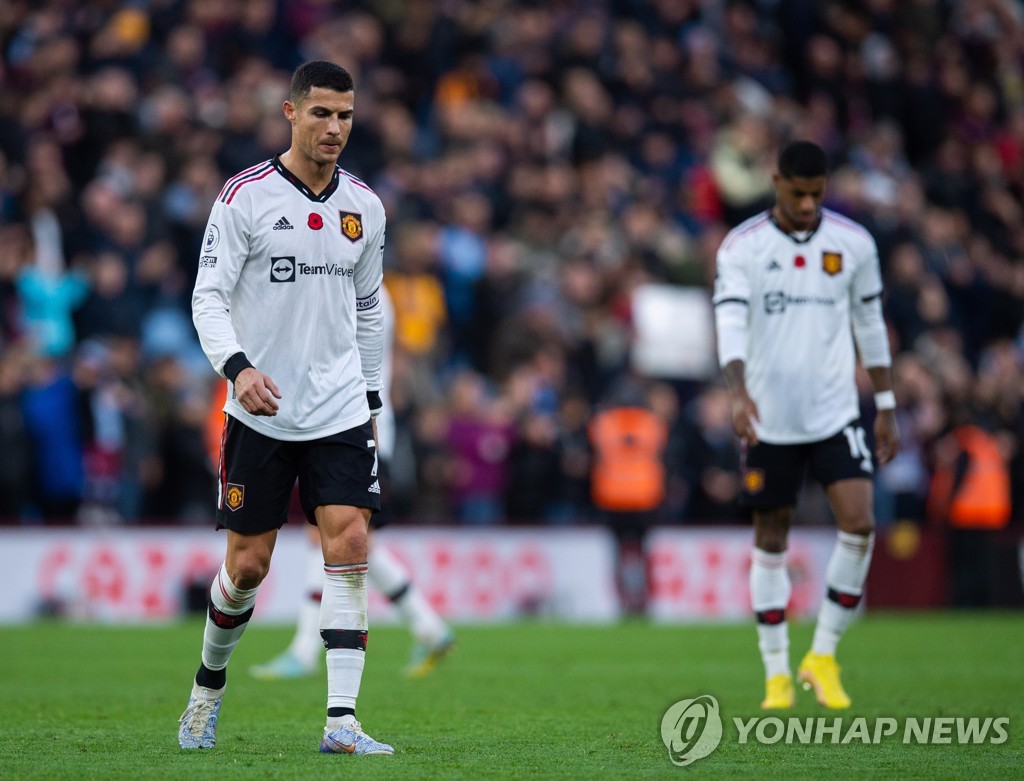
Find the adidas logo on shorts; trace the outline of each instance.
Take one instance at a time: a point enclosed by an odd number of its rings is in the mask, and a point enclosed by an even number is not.
[[[282,216],[273,227],[273,230],[291,230],[295,228],[286,218]]]
[[[380,494],[381,490],[380,488],[379,481],[375,481],[369,488],[368,491],[374,493]]]

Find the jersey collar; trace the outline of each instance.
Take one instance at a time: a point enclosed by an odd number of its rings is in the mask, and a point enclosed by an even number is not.
[[[321,203],[326,202],[334,193],[338,189],[339,183],[339,171],[336,165],[331,179],[329,183],[319,195],[314,194],[303,182],[288,169],[283,164],[280,160],[279,156],[275,155],[271,162],[276,170],[291,184],[311,201]]]
[[[813,238],[822,225],[823,219],[822,213],[820,211],[817,224],[810,231],[804,232],[789,232],[782,228],[774,216],[773,212],[770,208],[767,213],[769,220],[774,227],[793,241],[798,244],[806,244]]]

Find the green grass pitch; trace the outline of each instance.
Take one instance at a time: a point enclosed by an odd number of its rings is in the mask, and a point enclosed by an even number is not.
[[[198,659],[202,628],[197,619],[157,628],[120,628],[51,623],[0,629],[0,779],[214,779],[411,778],[566,778],[780,778],[1004,779],[1024,776],[1024,619],[1018,614],[870,614],[853,626],[839,647],[844,680],[855,704],[843,720],[951,716],[1009,717],[1008,739],[1000,745],[909,745],[889,737],[876,744],[740,744],[732,719],[758,716],[763,683],[753,624],[656,626],[638,620],[611,627],[572,627],[547,623],[460,627],[455,653],[429,678],[413,682],[399,676],[411,643],[406,632],[393,628],[372,630],[358,713],[369,734],[396,746],[394,757],[348,757],[317,753],[326,690],[322,676],[296,682],[260,682],[249,678],[246,668],[278,652],[291,636],[289,628],[252,626],[233,656],[216,749],[183,753],[176,744],[176,728]],[[673,766],[659,734],[662,714],[674,701],[710,693],[720,702],[725,731],[719,750],[687,767]],[[837,716],[818,707],[808,693],[800,692],[794,717]],[[812,626],[791,628],[794,666],[809,644]]]

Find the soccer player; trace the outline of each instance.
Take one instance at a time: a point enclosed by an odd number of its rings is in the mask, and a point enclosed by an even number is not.
[[[898,447],[890,352],[881,307],[882,286],[875,242],[863,226],[822,207],[828,162],[822,149],[809,141],[793,141],[780,151],[774,176],[775,206],[741,224],[726,236],[718,252],[714,298],[719,359],[730,390],[733,425],[745,448],[742,501],[753,510],[754,546],[750,576],[751,597],[766,674],[766,694],[762,708],[790,708],[795,698],[788,655],[789,644],[785,613],[791,590],[786,564],[787,534],[805,470],[824,486],[838,526],[838,540],[826,570],[826,592],[811,647],[798,668],[798,677],[826,708],[847,708],[851,702],[841,683],[835,652],[838,640],[850,622],[862,594],[874,540],[872,502],[874,461],[861,421],[856,385],[854,340],[873,387],[877,415],[874,422],[875,458],[882,465],[893,459]]]
[[[394,449],[395,433],[394,413],[390,403],[391,353],[394,329],[394,312],[386,287],[381,285],[381,304],[384,314],[385,350],[382,365],[382,411],[377,417],[379,464],[378,475],[382,492],[383,511],[375,518],[369,541],[368,575],[370,583],[389,599],[409,625],[414,637],[412,660],[406,671],[410,677],[422,677],[430,673],[452,648],[454,640],[453,633],[416,587],[402,565],[386,547],[374,541],[373,531],[380,528],[387,517],[387,467]],[[253,666],[249,671],[254,677],[265,680],[301,678],[315,673],[323,654],[323,643],[319,631],[319,617],[324,582],[323,559],[317,526],[307,525],[311,542],[305,592],[299,610],[295,634],[287,649],[267,663]]]
[[[204,352],[229,385],[219,473],[217,528],[226,528],[226,559],[212,583],[199,667],[187,707],[180,719],[179,744],[186,749],[213,747],[225,688],[227,664],[251,617],[258,589],[268,572],[278,530],[284,523],[296,478],[305,515],[320,530],[325,578],[319,625],[327,660],[327,717],[320,748],[324,753],[393,754],[393,748],[364,734],[355,714],[367,643],[367,569],[368,525],[372,513],[379,510],[375,416],[381,411],[381,365],[384,348],[381,290],[385,214],[380,200],[366,185],[340,168],[337,161],[348,140],[353,122],[354,86],[350,73],[333,63],[312,60],[295,69],[283,111],[292,128],[289,150],[228,180],[211,210],[193,296],[193,318]]]

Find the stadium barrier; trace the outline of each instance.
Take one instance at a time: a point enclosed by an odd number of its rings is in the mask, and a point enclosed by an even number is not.
[[[0,624],[13,624],[48,616],[95,622],[134,623],[174,620],[190,610],[204,609],[207,589],[223,556],[223,537],[200,527],[128,527],[104,528],[0,527]],[[509,527],[491,528],[390,526],[378,533],[378,543],[387,545],[410,571],[421,590],[443,615],[456,623],[495,622],[534,617],[579,623],[605,623],[617,620],[622,614],[615,584],[615,541],[604,527]],[[748,586],[751,533],[747,527],[654,527],[644,540],[648,572],[648,616],[659,622],[748,620],[751,615]],[[877,547],[865,599],[868,608],[933,608],[947,605],[946,549],[939,534],[927,531],[910,543],[883,535]],[[259,595],[254,621],[262,623],[290,623],[300,602],[307,565],[308,542],[302,527],[288,525],[279,534],[272,570]],[[824,592],[824,571],[835,540],[833,528],[795,528],[791,534],[789,565],[794,589],[789,614],[795,620],[814,616]],[[385,624],[398,620],[387,601],[371,589],[370,610],[374,623]],[[1008,556],[1024,559],[1024,543],[1014,537]],[[1016,593],[1021,590],[1018,567],[1008,578],[1017,580]]]

